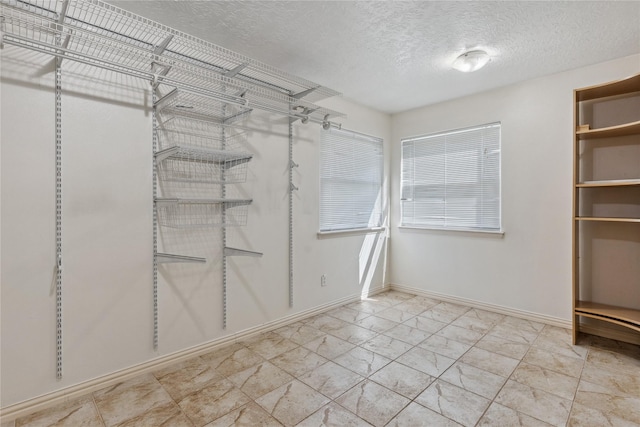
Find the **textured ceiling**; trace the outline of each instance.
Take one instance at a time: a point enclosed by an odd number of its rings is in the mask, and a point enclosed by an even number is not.
[[[340,91],[348,98],[382,111],[393,113],[549,74],[621,57],[640,52],[640,1],[545,2],[502,1],[474,2],[440,1],[148,1],[108,1],[113,4],[299,76]],[[483,48],[494,57],[485,68],[469,75],[449,68],[453,59],[463,52],[475,48]]]

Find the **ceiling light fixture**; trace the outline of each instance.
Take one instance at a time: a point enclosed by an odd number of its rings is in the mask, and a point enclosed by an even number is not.
[[[459,71],[464,72],[472,72],[477,70],[481,68],[487,64],[490,60],[490,56],[485,51],[481,50],[473,50],[464,53],[456,58],[452,65],[453,68]]]

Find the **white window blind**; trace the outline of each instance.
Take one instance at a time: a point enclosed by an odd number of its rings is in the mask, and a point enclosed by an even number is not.
[[[320,177],[320,231],[334,231],[377,227],[381,226],[382,209],[383,145],[382,139],[346,130],[331,128],[327,130],[321,130]]]
[[[402,214],[401,225],[429,228],[460,229],[474,229],[490,231],[501,231],[500,130],[501,126],[499,122],[485,125],[402,140],[402,191],[401,200]]]

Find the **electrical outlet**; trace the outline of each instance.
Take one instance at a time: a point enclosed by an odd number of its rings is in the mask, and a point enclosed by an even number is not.
[[[325,274],[321,275],[321,277],[320,282],[321,286],[326,286],[326,275]]]

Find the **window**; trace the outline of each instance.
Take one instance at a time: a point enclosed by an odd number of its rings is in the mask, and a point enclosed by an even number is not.
[[[381,226],[382,207],[383,154],[382,139],[369,136],[350,131],[332,128],[321,131],[320,174],[320,232],[369,228]]]
[[[501,126],[499,122],[480,126],[406,139],[402,140],[402,184],[401,202],[402,214],[401,225],[410,227],[477,230],[486,231],[501,231],[501,221],[500,136]]]

